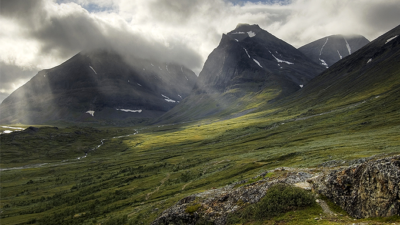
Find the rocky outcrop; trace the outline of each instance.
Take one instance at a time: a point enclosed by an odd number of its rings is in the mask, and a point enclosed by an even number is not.
[[[396,215],[400,215],[400,155],[381,159],[376,159],[377,156],[347,162],[349,166],[331,168],[331,163],[321,171],[320,169],[310,169],[280,168],[266,172],[252,179],[257,181],[252,183],[248,180],[241,181],[218,189],[213,189],[200,193],[192,195],[182,199],[173,206],[163,212],[151,225],[172,224],[212,224],[221,225],[226,224],[228,215],[247,205],[257,203],[265,194],[269,187],[279,183],[293,185],[308,190],[312,188],[314,192],[324,195],[348,212],[350,216],[357,218],[374,217],[383,217]]]
[[[238,182],[219,189],[213,189],[184,198],[170,208],[164,211],[151,225],[168,224],[196,224],[200,221],[202,221],[218,225],[226,224],[228,214],[232,213],[244,206],[249,204],[253,204],[259,201],[265,194],[267,189],[273,185],[279,183],[292,184],[303,183],[308,179],[312,177],[312,174],[289,168],[281,168],[275,171],[267,171],[270,173],[274,172],[274,173],[280,174],[274,178],[263,178],[267,173],[262,174],[254,179],[260,179],[259,181],[248,184],[244,181]]]
[[[349,215],[356,218],[377,217],[382,217],[400,215],[400,156],[390,157],[373,161],[369,161],[358,165],[354,165],[340,170],[335,170],[327,174],[321,176],[313,180],[313,189],[317,192],[326,196],[347,211]]]

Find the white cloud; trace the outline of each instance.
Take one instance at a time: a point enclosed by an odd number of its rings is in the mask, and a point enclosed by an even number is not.
[[[323,1],[319,0],[299,0],[287,1],[283,4],[250,3],[234,4],[226,0],[111,0],[57,0],[26,1],[22,0],[3,0],[0,15],[0,26],[2,30],[0,34],[0,63],[19,67],[22,75],[14,70],[13,74],[4,74],[8,72],[2,69],[3,77],[12,76],[16,79],[27,79],[25,71],[32,71],[31,76],[35,75],[35,71],[56,66],[83,49],[110,46],[128,54],[135,54],[144,57],[181,63],[199,73],[208,55],[219,43],[222,33],[226,33],[234,29],[238,23],[258,24],[272,34],[297,47],[328,35],[343,33],[357,33],[365,36],[371,40],[398,25],[400,18],[400,5],[397,0],[354,0],[350,1],[336,0]],[[0,89],[13,90],[11,83],[1,83]]]

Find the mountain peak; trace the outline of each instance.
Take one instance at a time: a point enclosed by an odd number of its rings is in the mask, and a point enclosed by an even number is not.
[[[239,27],[246,26],[250,26],[250,24],[246,23],[238,23],[235,29],[238,29]]]
[[[250,31],[251,29],[260,30],[261,30],[261,29],[258,24],[254,24],[252,25],[245,23],[239,23],[234,30],[235,31]]]
[[[327,68],[328,68],[338,61],[347,56],[350,55],[370,42],[364,36],[357,34],[337,34],[321,38],[317,40],[303,46],[299,48],[300,51],[315,62],[325,66]]]

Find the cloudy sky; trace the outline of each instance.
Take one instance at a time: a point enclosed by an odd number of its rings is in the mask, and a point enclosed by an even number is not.
[[[234,29],[238,23],[258,24],[262,28],[296,47],[298,47],[328,35],[356,33],[363,35],[371,41],[400,23],[400,2],[396,0],[267,0],[260,1],[228,0],[0,0],[0,102],[16,89],[25,83],[40,70],[53,67],[58,65],[82,50],[107,46],[122,52],[145,58],[153,58],[160,61],[181,63],[199,73],[208,55],[219,43],[222,33],[226,33]]]

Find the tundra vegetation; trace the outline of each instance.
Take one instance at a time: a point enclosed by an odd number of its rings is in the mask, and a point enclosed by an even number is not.
[[[45,127],[1,135],[1,224],[149,224],[164,210],[186,196],[252,178],[256,175],[281,166],[321,169],[320,164],[328,162],[343,162],[370,156],[399,154],[400,136],[400,117],[395,105],[400,105],[398,96],[387,92],[377,98],[368,96],[362,101],[344,102],[341,107],[308,109],[304,107],[281,108],[277,106],[269,109],[261,107],[257,110],[239,117],[217,117],[184,123],[147,125],[135,125],[128,127],[81,127],[73,126]],[[385,218],[375,218],[354,220],[331,206],[331,210],[337,210],[344,216],[340,219],[315,220],[323,211],[319,205],[312,204],[307,201],[305,205],[290,207],[264,217],[265,213],[257,210],[247,219],[240,216],[240,211],[236,218],[238,223],[263,224],[285,223],[292,224],[311,224],[346,223],[363,221],[386,222],[400,222],[399,217]],[[270,196],[258,204],[275,200]],[[199,206],[194,205],[188,212],[196,211]],[[30,165],[23,169],[4,169]],[[257,205],[248,207],[261,207]]]

